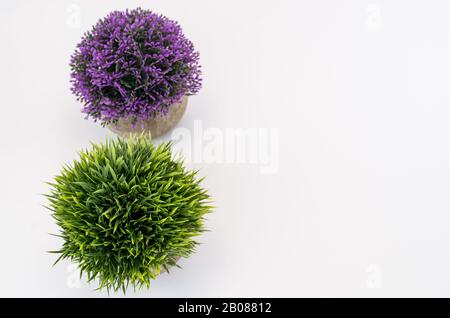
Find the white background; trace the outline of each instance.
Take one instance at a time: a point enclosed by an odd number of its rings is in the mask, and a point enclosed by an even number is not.
[[[208,218],[207,226],[211,231],[201,237],[202,244],[192,258],[179,261],[184,269],[160,276],[149,291],[129,292],[126,296],[163,297],[188,297],[413,296],[450,296],[450,106],[450,25],[448,1],[312,1],[183,1],[55,1],[3,1],[0,10],[0,81],[1,103],[0,145],[0,249],[0,296],[23,296],[90,297],[107,296],[106,292],[97,292],[83,280],[78,286],[76,275],[67,261],[51,267],[57,256],[45,252],[60,248],[61,240],[49,235],[58,231],[48,211],[41,206],[48,188],[45,183],[58,173],[61,165],[75,159],[79,150],[88,146],[90,141],[102,141],[113,133],[81,115],[79,104],[69,91],[69,57],[84,32],[111,10],[142,6],[178,20],[201,54],[205,85],[198,95],[190,99],[188,110],[179,125],[192,130],[194,120],[202,120],[203,127],[230,128],[273,128],[279,130],[279,168],[276,174],[263,175],[256,164],[196,164],[207,178],[204,184],[215,198],[217,209]]]

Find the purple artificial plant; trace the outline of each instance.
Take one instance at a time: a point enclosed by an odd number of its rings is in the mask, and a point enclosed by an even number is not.
[[[193,43],[185,37],[178,23],[156,13],[139,8],[134,10],[114,11],[98,22],[90,31],[85,33],[70,61],[71,73],[71,90],[84,104],[83,111],[87,116],[101,121],[103,125],[114,123],[121,118],[150,119],[167,114],[171,105],[179,101],[183,96],[197,93],[201,87],[201,74],[199,62],[199,54],[194,49]]]

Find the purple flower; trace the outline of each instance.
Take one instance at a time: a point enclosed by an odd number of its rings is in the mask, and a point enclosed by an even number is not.
[[[184,35],[178,23],[158,14],[139,8],[129,11],[114,11],[101,20],[89,31],[85,33],[70,61],[71,72],[71,91],[84,103],[83,111],[88,116],[107,124],[117,122],[119,118],[150,119],[167,114],[171,105],[177,102],[185,95],[192,95],[198,92],[201,87],[201,75],[198,52],[194,50],[193,44]]]

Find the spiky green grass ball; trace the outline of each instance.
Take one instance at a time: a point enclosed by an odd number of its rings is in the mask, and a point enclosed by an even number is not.
[[[81,152],[79,160],[74,161],[73,165],[65,166],[60,174],[51,185],[51,193],[48,197],[50,210],[61,230],[61,236],[64,242],[58,259],[68,259],[78,263],[82,273],[87,274],[88,280],[99,279],[100,289],[126,290],[127,285],[136,287],[149,286],[151,281],[164,269],[174,265],[178,257],[187,257],[193,253],[198,243],[193,239],[204,231],[204,215],[211,211],[210,197],[200,184],[201,180],[196,177],[197,171],[187,171],[180,160],[173,160],[170,143],[165,143],[155,147],[144,135],[127,139],[108,140],[105,144],[93,145],[92,149]]]

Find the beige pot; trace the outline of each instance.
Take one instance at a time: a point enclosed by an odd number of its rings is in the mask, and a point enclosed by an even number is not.
[[[128,137],[133,134],[150,133],[152,138],[156,138],[163,135],[175,127],[182,117],[186,109],[188,97],[184,96],[180,101],[170,107],[170,109],[167,115],[153,119],[143,120],[139,118],[133,128],[132,122],[132,118],[126,119],[121,119],[115,124],[108,125],[108,128],[115,133],[122,137]]]

